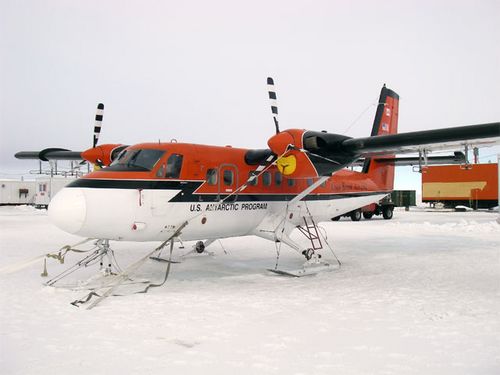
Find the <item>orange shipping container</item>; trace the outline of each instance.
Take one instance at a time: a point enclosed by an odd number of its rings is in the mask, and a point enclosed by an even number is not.
[[[431,166],[425,169],[422,175],[422,202],[443,202],[445,206],[452,207],[459,205],[465,205],[474,208],[489,208],[498,205],[498,164],[472,164],[468,170],[459,165]]]

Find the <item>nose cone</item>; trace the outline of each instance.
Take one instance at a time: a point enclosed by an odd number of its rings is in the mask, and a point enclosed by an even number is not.
[[[50,201],[48,212],[50,220],[59,228],[68,233],[76,234],[83,227],[87,213],[85,196],[82,190],[78,188],[64,188]]]

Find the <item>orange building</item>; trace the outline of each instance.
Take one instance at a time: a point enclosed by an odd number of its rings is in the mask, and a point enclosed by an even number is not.
[[[464,205],[475,209],[480,208],[490,208],[498,205],[498,164],[473,164],[466,168],[462,165],[430,166],[423,171],[422,176],[422,201],[430,203],[439,202],[444,203],[446,207],[454,207],[458,205]]]

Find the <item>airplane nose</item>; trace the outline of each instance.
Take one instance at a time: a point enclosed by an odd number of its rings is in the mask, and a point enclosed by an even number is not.
[[[83,227],[87,213],[85,196],[82,190],[77,188],[64,188],[60,191],[59,191],[51,201],[48,210],[49,219],[59,228],[69,233],[76,234]]]

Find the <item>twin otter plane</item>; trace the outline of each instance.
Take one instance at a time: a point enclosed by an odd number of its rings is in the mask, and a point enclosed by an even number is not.
[[[379,201],[393,190],[394,166],[432,163],[433,158],[427,153],[434,150],[466,150],[470,147],[498,144],[500,137],[500,122],[398,134],[398,113],[399,95],[384,86],[381,91],[371,136],[363,138],[352,138],[345,135],[299,129],[280,130],[278,124],[276,98],[273,79],[268,78],[269,94],[276,132],[268,141],[268,149],[248,149],[180,143],[146,143],[129,146],[115,144],[97,145],[104,106],[98,106],[93,148],[83,152],[75,152],[62,149],[47,149],[40,152],[19,152],[17,158],[39,158],[43,160],[84,159],[96,165],[96,170],[70,183],[53,198],[49,207],[49,217],[60,229],[79,236],[108,241],[152,241],[197,240],[196,250],[202,252],[205,246],[217,239],[238,236],[254,235],[276,242],[282,242],[302,254],[308,262],[319,262],[321,246],[316,224]],[[304,246],[292,240],[289,235],[295,228],[301,230],[311,242]],[[420,153],[418,158],[395,156],[403,153]],[[359,172],[346,168],[354,164],[363,166]]]

